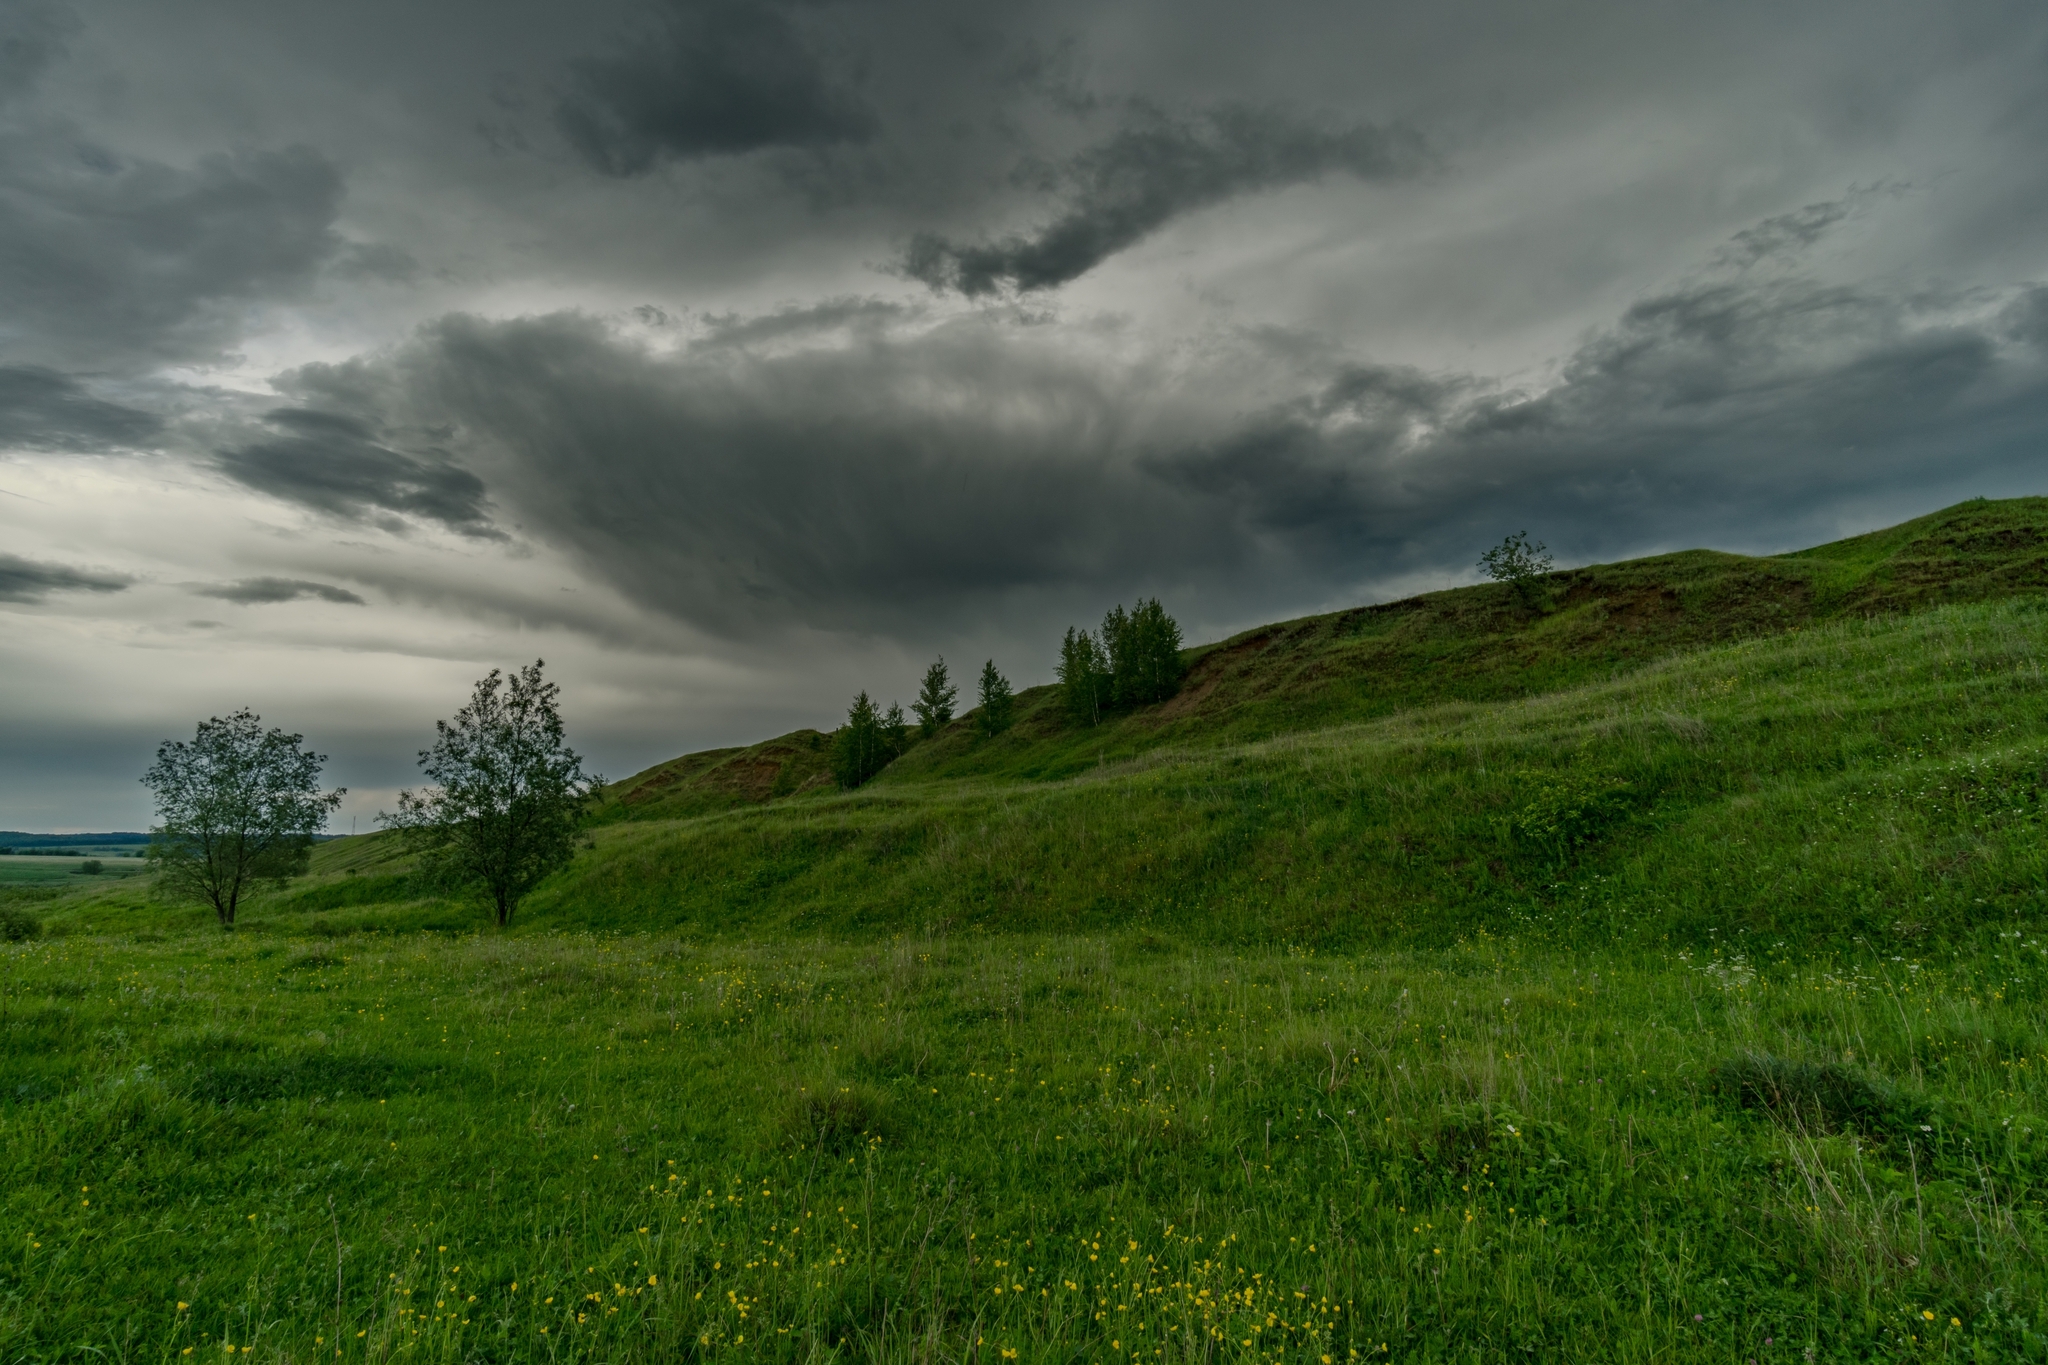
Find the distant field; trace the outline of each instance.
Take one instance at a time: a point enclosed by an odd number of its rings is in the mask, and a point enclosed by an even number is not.
[[[95,875],[80,874],[78,870],[87,857],[56,857],[14,854],[0,857],[0,884],[38,884],[69,881],[90,882],[134,876],[147,870],[142,859],[100,854],[86,855],[101,861],[103,870]]]

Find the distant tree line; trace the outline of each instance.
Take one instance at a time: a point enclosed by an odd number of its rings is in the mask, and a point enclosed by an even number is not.
[[[1185,674],[1180,627],[1155,598],[1142,600],[1129,610],[1119,605],[1107,612],[1098,631],[1069,628],[1062,642],[1058,676],[1062,712],[1070,722],[1091,727],[1117,711],[1154,704],[1174,694]],[[916,730],[895,702],[884,711],[864,690],[857,695],[833,741],[833,771],[841,787],[849,790],[868,782],[916,742],[935,738],[954,721],[958,695],[943,657],[929,665],[911,708]],[[1014,687],[990,659],[983,664],[978,681],[978,703],[971,714],[974,734],[987,741],[1011,729],[1017,720]]]

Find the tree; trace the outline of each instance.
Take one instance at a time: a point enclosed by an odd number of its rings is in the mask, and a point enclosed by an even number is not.
[[[1078,723],[1092,726],[1099,723],[1103,709],[1110,699],[1110,674],[1105,656],[1095,637],[1085,631],[1069,627],[1063,640],[1058,674],[1064,708],[1071,719]]]
[[[953,719],[958,691],[950,682],[947,667],[942,657],[928,667],[912,710],[917,717],[921,737],[931,739]]]
[[[539,882],[572,858],[576,828],[587,805],[602,787],[602,778],[584,773],[580,757],[567,747],[559,707],[560,686],[544,681],[542,660],[506,676],[495,668],[475,685],[470,702],[450,721],[436,721],[436,743],[419,753],[419,766],[434,785],[419,792],[400,791],[396,814],[380,814],[380,821],[398,830],[422,859],[425,870],[449,884],[476,893],[492,905],[498,926],[508,925],[520,900]]]
[[[1112,701],[1119,706],[1147,706],[1173,695],[1186,671],[1180,655],[1182,639],[1179,627],[1155,598],[1140,601],[1127,613],[1120,604],[1105,615],[1101,630],[1101,649],[1106,659]]]
[[[321,792],[318,779],[326,757],[302,750],[302,736],[260,727],[260,717],[245,708],[224,719],[216,717],[199,724],[192,742],[166,741],[158,748],[156,761],[140,780],[154,794],[160,823],[152,829],[148,855],[158,874],[157,888],[174,899],[211,904],[223,929],[234,925],[240,900],[260,882],[279,883],[306,870],[315,836],[346,791]]]
[[[1537,588],[1541,578],[1552,571],[1553,563],[1545,545],[1540,542],[1531,543],[1525,531],[1505,537],[1502,543],[1481,554],[1479,565],[1491,580],[1510,584],[1524,603],[1532,607],[1537,604]]]
[[[993,737],[1011,728],[1015,719],[1015,701],[1011,685],[996,668],[992,659],[986,662],[979,678],[979,705],[976,715],[977,726],[984,737]]]
[[[863,784],[877,774],[895,757],[890,740],[890,718],[885,718],[863,689],[852,704],[846,722],[834,737],[833,768],[841,787],[850,790]],[[895,726],[901,727],[901,709],[892,707]]]

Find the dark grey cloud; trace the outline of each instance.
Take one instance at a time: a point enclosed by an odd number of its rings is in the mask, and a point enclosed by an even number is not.
[[[363,606],[368,604],[359,594],[337,586],[312,581],[274,577],[254,577],[223,584],[197,586],[192,589],[195,595],[247,605],[283,603],[310,598],[341,604]]]
[[[47,68],[56,60],[79,26],[73,13],[59,5],[34,3],[30,0],[13,0],[0,10],[0,107],[27,93]]]
[[[1814,245],[1833,227],[1850,215],[1851,203],[1845,199],[1810,204],[1789,213],[1774,216],[1735,234],[1716,257],[1717,263],[1743,269],[1775,257],[1796,256]]]
[[[557,105],[556,122],[573,147],[594,167],[610,176],[643,175],[664,160],[687,160],[780,147],[811,148],[866,140],[876,132],[876,117],[829,73],[806,43],[787,6],[755,0],[674,0],[652,24],[611,55],[571,62],[569,86]]]
[[[1530,524],[1571,555],[1595,558],[1721,529],[1722,540],[1754,546],[1798,537],[1814,510],[1845,499],[1919,486],[1940,497],[1973,479],[2037,488],[2040,432],[2048,429],[2048,363],[2005,345],[1997,327],[1925,314],[1927,300],[1793,279],[1765,285],[1707,283],[1645,299],[1574,353],[1557,384],[1533,396],[1384,369],[1358,369],[1197,453],[1153,462],[1160,477],[1232,502],[1248,525],[1284,535],[1303,559],[1339,580],[1369,560],[1384,567],[1454,565],[1453,548]]]
[[[135,581],[132,576],[78,569],[59,564],[31,560],[7,553],[0,553],[0,602],[28,603],[38,601],[54,592],[81,591],[103,593],[121,591]]]
[[[0,365],[0,448],[87,453],[147,446],[161,434],[164,423],[154,414],[93,396],[78,380],[42,367]]]
[[[906,274],[939,289],[953,289],[972,298],[1002,289],[1041,290],[1069,282],[1186,213],[1258,191],[1315,180],[1339,171],[1370,180],[1412,173],[1424,163],[1421,142],[1410,130],[1369,126],[1324,127],[1279,109],[1223,106],[1186,122],[1155,117],[1118,133],[1060,167],[1040,172],[1047,187],[1065,191],[1066,207],[1044,228],[992,242],[964,244],[930,232],[914,237],[901,263]]]
[[[490,519],[484,482],[432,446],[411,454],[393,448],[370,422],[343,412],[288,408],[271,411],[264,420],[272,431],[266,437],[219,452],[214,463],[227,476],[254,490],[340,519],[369,521],[393,529],[402,529],[406,518],[432,522],[469,537],[502,538]]]
[[[309,148],[207,154],[187,168],[118,154],[88,140],[46,130],[0,134],[0,347],[0,358],[73,370],[220,359],[239,340],[250,303],[300,294],[342,245],[333,227],[342,192],[342,177],[329,159]]]
[[[938,637],[995,614],[1020,622],[1114,590],[1176,591],[1218,615],[1282,609],[1406,574],[1456,572],[1504,529],[1532,528],[1565,554],[1601,558],[1730,527],[1753,543],[1802,534],[1815,508],[1883,490],[2029,478],[2048,419],[2048,360],[1958,298],[1947,301],[1784,278],[1696,284],[1643,299],[1577,349],[1549,387],[1524,393],[1477,376],[1363,362],[1289,336],[1242,336],[1196,374],[1179,373],[1166,419],[1133,415],[1164,373],[1146,360],[1096,363],[1045,344],[1036,326],[994,315],[827,332],[807,346],[759,350],[738,342],[653,351],[577,314],[499,322],[446,318],[399,352],[349,366],[308,368],[290,381],[310,405],[385,406],[407,424],[436,424],[533,536],[568,549],[630,597],[678,620],[739,637],[788,626]],[[1287,381],[1297,396],[1261,404],[1253,393]],[[728,318],[712,336],[755,335]]]

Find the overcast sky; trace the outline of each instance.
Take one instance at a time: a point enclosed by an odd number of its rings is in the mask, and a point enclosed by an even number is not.
[[[414,776],[413,756],[484,671],[541,657],[564,686],[572,741],[612,777],[690,750],[835,723],[856,688],[907,701],[934,653],[966,675],[991,655],[1020,686],[1049,680],[1061,628],[1156,593],[1198,642],[1264,621],[1473,580],[1479,550],[1525,527],[1568,564],[1695,546],[1773,552],[1876,527],[1967,497],[2048,492],[2048,6],[2025,3],[1267,3],[648,0],[0,1],[0,829],[145,828],[151,813],[137,779],[159,741],[245,704],[324,751],[361,828]]]

